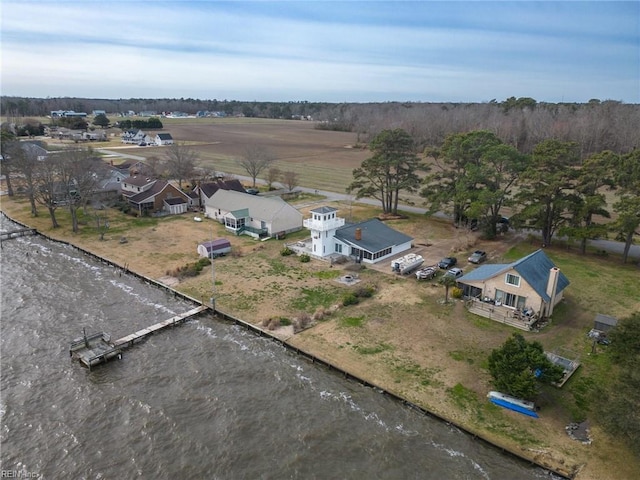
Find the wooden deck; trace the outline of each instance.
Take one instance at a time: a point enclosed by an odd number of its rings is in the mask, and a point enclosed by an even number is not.
[[[486,303],[476,299],[466,301],[467,308],[471,313],[526,331],[532,331],[537,320],[537,317],[527,317],[520,315],[518,311],[504,306],[498,306],[490,303]]]

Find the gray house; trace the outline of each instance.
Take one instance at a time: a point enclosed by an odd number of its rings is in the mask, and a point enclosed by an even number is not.
[[[296,209],[278,197],[267,198],[230,190],[219,189],[211,197],[206,200],[205,207],[205,217],[217,220],[226,226],[226,230],[237,235],[244,234],[258,238],[273,237],[279,234],[297,231],[302,229],[302,214]]]

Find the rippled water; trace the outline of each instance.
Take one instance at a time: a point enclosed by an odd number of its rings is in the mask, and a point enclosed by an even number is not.
[[[25,237],[5,242],[1,251],[1,436],[2,469],[52,479],[111,479],[115,478],[192,479],[519,479],[549,478],[545,472],[504,454],[449,426],[422,415],[382,395],[304,360],[273,342],[232,325],[204,317],[160,333],[126,351],[123,358],[89,371],[69,359],[68,344],[86,327],[88,333],[105,330],[117,338],[192,308],[190,304],[80,254],[75,249],[35,237]]]

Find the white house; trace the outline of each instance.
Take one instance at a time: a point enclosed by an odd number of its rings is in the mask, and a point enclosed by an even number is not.
[[[174,141],[170,133],[157,133],[154,139],[154,143],[157,145],[161,146],[168,145],[173,145]]]
[[[374,263],[396,255],[411,248],[412,238],[389,227],[378,219],[373,219],[355,224],[345,225],[345,220],[337,216],[337,208],[324,206],[311,210],[311,219],[304,219],[304,226],[310,230],[312,239],[311,254],[320,257],[326,257],[336,254],[354,257],[356,261],[367,263]]]
[[[149,135],[145,134],[142,130],[128,130],[122,133],[121,138],[122,143],[129,144],[134,144],[136,145],[142,143],[153,143],[153,139]]]
[[[283,233],[298,231],[302,229],[302,214],[297,210],[279,197],[263,197],[230,190],[218,189],[205,203],[205,217],[215,219],[224,224],[227,230],[237,235],[244,234],[259,238],[271,237]]]

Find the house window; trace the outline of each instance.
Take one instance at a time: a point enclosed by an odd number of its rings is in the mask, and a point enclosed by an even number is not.
[[[511,274],[507,274],[506,277],[506,283],[514,286],[519,287],[520,283],[520,277],[516,275]]]
[[[340,253],[342,253],[342,244],[340,244],[336,243],[335,246],[335,252]]]

